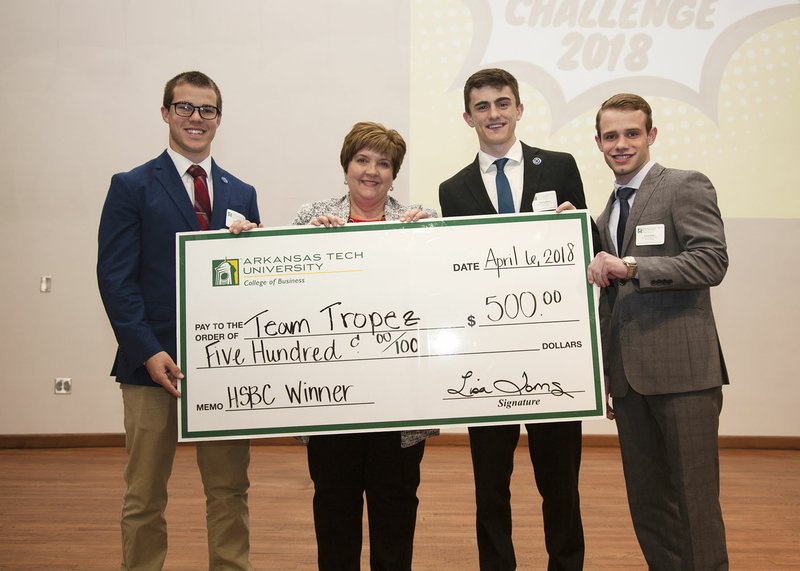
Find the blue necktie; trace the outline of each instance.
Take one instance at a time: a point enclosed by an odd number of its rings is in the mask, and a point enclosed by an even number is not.
[[[509,181],[503,169],[509,158],[500,158],[493,162],[497,166],[496,183],[498,202],[498,213],[515,213],[513,197]]]
[[[620,258],[622,255],[622,249],[626,226],[630,208],[628,201],[637,189],[628,187],[622,187],[617,189],[616,195],[619,202],[619,217],[616,234],[617,240],[617,253]]]

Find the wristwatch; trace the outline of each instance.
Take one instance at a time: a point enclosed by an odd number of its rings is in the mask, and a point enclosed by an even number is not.
[[[627,273],[624,279],[620,279],[620,284],[624,284],[635,276],[637,272],[638,268],[637,262],[635,258],[631,256],[622,257],[622,261],[627,269]]]

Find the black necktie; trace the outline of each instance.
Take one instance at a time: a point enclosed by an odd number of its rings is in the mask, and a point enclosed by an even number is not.
[[[619,202],[619,217],[616,234],[617,240],[617,253],[620,258],[622,255],[622,249],[624,236],[630,208],[628,201],[637,189],[628,187],[621,187],[616,191],[617,199]]]
[[[509,158],[500,158],[493,162],[497,166],[496,181],[496,185],[498,200],[498,213],[515,213],[513,197],[509,181],[504,172],[504,167]]]

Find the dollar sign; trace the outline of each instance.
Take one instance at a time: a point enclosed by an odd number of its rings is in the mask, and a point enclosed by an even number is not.
[[[467,319],[468,323],[468,324],[470,327],[474,327],[476,323],[475,318],[473,315],[469,315]]]

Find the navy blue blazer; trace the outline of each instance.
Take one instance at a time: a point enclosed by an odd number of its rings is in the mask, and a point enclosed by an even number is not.
[[[97,275],[100,294],[119,346],[111,374],[116,376],[118,382],[155,386],[143,364],[150,357],[163,350],[176,360],[176,232],[200,230],[191,200],[170,156],[165,152],[158,157],[128,172],[115,174],[112,178],[99,224]],[[219,167],[212,159],[213,202],[210,229],[224,229],[227,209],[236,211],[252,222],[260,223],[255,189]]]

